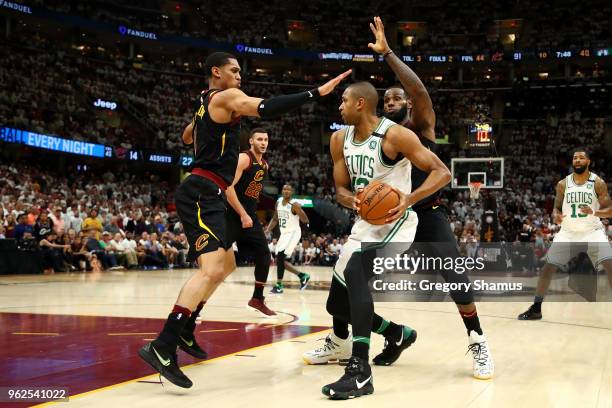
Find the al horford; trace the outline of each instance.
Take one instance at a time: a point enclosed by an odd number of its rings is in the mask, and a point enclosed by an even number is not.
[[[396,282],[386,282],[380,279],[372,281],[372,286],[375,291],[440,291],[445,293],[454,292],[468,292],[471,288],[475,291],[521,291],[524,285],[520,282],[487,282],[483,280],[476,280],[472,282],[440,282],[430,281],[425,279],[418,281],[401,280]]]

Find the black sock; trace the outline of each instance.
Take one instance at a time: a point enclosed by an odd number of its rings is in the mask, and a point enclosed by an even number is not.
[[[269,273],[270,261],[270,255],[269,251],[265,251],[265,253],[261,253],[256,256],[254,273],[255,279],[255,285],[253,293],[253,297],[258,299],[263,300],[263,290],[268,278]]]
[[[349,323],[345,321],[335,317],[333,317],[333,331],[336,336],[342,339],[347,339],[349,335],[348,324]]]
[[[263,300],[264,296],[263,295],[263,291],[265,284],[260,282],[256,281],[252,297],[258,299]]]
[[[369,347],[370,339],[365,337],[357,337],[357,336],[353,338],[352,355],[364,359],[367,363],[369,359]]]
[[[279,282],[282,282],[284,276],[285,268],[284,262],[285,260],[285,256],[284,252],[281,252],[277,254],[276,262],[277,260],[277,278]]]
[[[402,326],[398,325],[394,322],[385,320],[380,316],[374,313],[373,320],[372,331],[378,334],[382,335],[386,338],[397,342],[401,339],[402,333]]]
[[[196,320],[206,302],[202,300],[196,307],[196,308],[191,314],[183,330],[183,333],[186,334],[192,335],[194,332],[196,325]]]
[[[541,313],[541,306],[544,299],[544,296],[542,296],[536,295],[534,299],[534,305],[533,303],[532,309],[534,312]]]
[[[465,326],[469,335],[471,331],[476,331],[479,335],[483,334],[480,324],[476,308],[471,312],[459,312],[463,320]]]
[[[191,313],[188,309],[178,305],[175,305],[166,322],[161,332],[155,341],[157,347],[163,348],[167,353],[174,353],[178,342],[179,335],[189,320]]]

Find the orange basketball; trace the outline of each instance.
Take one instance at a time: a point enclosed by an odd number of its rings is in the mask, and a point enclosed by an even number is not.
[[[397,191],[389,185],[381,182],[375,181],[364,188],[357,196],[360,201],[360,217],[371,224],[378,225],[384,225],[388,216],[388,211],[399,204],[400,197]]]

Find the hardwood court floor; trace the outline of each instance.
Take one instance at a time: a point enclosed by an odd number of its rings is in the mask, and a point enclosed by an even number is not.
[[[197,363],[180,351],[179,358],[186,374],[195,382],[192,389],[182,390],[160,380],[145,364],[134,357],[136,349],[159,330],[181,286],[192,271],[151,271],[43,276],[0,276],[0,386],[54,385],[63,384],[73,390],[69,406],[98,407],[213,406],[232,407],[313,407],[334,405],[320,393],[321,386],[338,379],[344,370],[337,365],[307,366],[301,359],[302,353],[320,344],[331,322],[325,310],[326,284],[331,278],[331,268],[305,268],[314,278],[306,291],[288,288],[283,295],[267,295],[268,306],[280,313],[277,320],[262,319],[244,307],[252,292],[252,269],[240,267],[221,287],[205,307],[198,337],[212,355],[209,360]],[[453,303],[377,303],[376,308],[382,316],[418,329],[418,341],[391,367],[373,367],[375,394],[345,403],[355,407],[421,407],[612,407],[612,303],[544,303],[544,320],[537,322],[520,322],[515,318],[529,303],[489,303],[479,303],[479,314],[495,360],[496,374],[493,380],[483,381],[472,379],[465,330]],[[371,357],[383,347],[383,339],[373,334]]]

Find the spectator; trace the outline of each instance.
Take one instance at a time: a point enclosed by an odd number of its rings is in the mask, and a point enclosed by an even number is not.
[[[95,238],[99,240],[100,238],[100,234],[103,230],[103,227],[101,221],[98,217],[98,211],[95,209],[91,209],[88,217],[84,219],[81,227],[83,232],[87,233],[91,237],[88,233],[92,230],[96,232]]]

